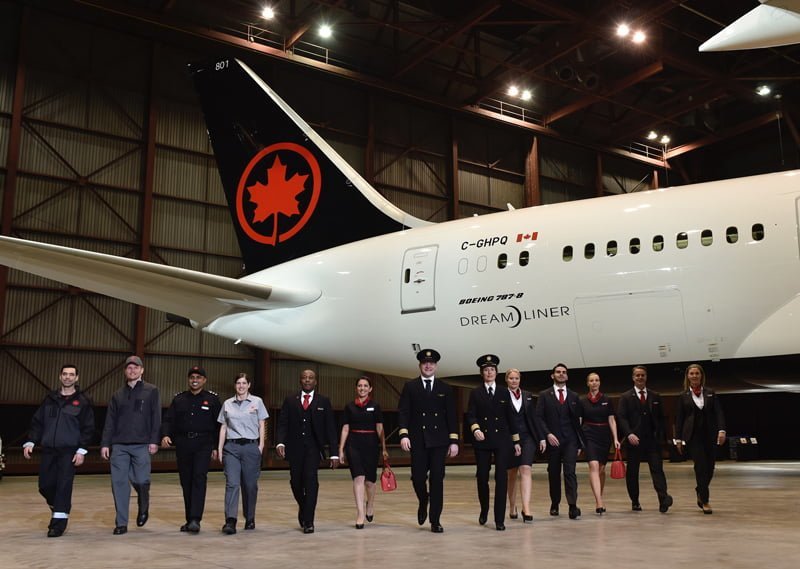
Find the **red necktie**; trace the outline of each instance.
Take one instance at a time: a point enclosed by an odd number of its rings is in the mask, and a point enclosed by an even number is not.
[[[560,404],[564,404],[565,400],[564,395],[564,390],[561,388],[558,389],[559,395],[559,402]]]
[[[639,392],[640,398],[640,402],[643,404],[647,403],[646,402],[645,392],[643,390]]]
[[[521,391],[519,390],[517,390],[512,392],[517,400],[519,400],[521,397]]]
[[[310,402],[310,394],[306,393],[302,396],[304,397],[302,405],[303,406],[303,410],[307,410],[309,406]]]

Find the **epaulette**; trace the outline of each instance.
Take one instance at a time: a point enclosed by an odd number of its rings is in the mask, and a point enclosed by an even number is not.
[[[209,391],[207,392],[213,395],[218,397],[218,393],[215,392],[210,390],[206,390]]]

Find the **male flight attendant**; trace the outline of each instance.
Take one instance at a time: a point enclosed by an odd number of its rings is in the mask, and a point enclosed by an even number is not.
[[[406,383],[403,388],[398,406],[398,423],[402,449],[411,453],[411,473],[413,486],[418,499],[418,523],[422,526],[429,517],[432,532],[441,534],[444,530],[440,523],[440,517],[443,507],[443,481],[445,473],[445,460],[447,456],[455,457],[458,453],[458,434],[454,395],[451,387],[441,380],[434,378],[441,355],[434,349],[424,349],[417,354],[420,376]]]

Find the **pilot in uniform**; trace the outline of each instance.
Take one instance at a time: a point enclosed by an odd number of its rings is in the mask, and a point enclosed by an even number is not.
[[[497,369],[499,358],[491,353],[478,358],[476,363],[480,369],[483,384],[473,389],[470,394],[467,413],[467,422],[474,439],[473,445],[476,458],[476,473],[477,489],[480,505],[479,524],[484,525],[487,521],[489,506],[489,475],[493,454],[495,465],[495,485],[494,518],[497,531],[505,530],[504,521],[508,480],[507,472],[512,450],[517,456],[521,454],[520,437],[517,431],[510,391],[503,386],[499,390],[496,383]]]
[[[423,525],[429,516],[432,533],[443,533],[443,528],[440,523],[440,517],[443,506],[443,481],[445,473],[445,460],[447,456],[455,457],[458,453],[458,425],[453,390],[448,384],[434,377],[441,356],[435,349],[423,349],[417,355],[421,376],[406,383],[403,388],[398,407],[399,434],[402,450],[411,452],[411,473],[413,486],[418,499],[418,524]]]
[[[218,436],[219,426],[217,420],[221,407],[221,403],[216,393],[204,389],[207,379],[206,372],[203,367],[195,366],[188,371],[188,390],[176,394],[165,414],[162,425],[162,448],[175,444],[177,465],[183,493],[186,523],[179,528],[181,532],[199,533],[205,504],[207,481],[210,460],[217,458],[216,444]]]

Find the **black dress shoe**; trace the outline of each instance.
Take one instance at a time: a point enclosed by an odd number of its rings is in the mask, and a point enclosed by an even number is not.
[[[188,532],[188,522],[180,526],[180,532]]]
[[[579,507],[570,504],[569,509],[569,519],[576,519],[581,516],[581,511]]]
[[[302,511],[298,511],[298,521],[300,528],[303,528],[305,525],[303,519],[303,515]]]
[[[136,521],[136,523],[137,527],[141,527],[145,525],[147,522],[149,518],[149,512],[147,511],[140,511],[137,516]]]
[[[417,519],[419,525],[423,525],[427,518],[427,503],[423,504],[421,503],[418,508]]]
[[[124,534],[128,532],[127,526],[116,526],[113,531],[113,535],[120,535]]]
[[[518,519],[519,515],[516,509],[513,509],[509,514],[509,518],[513,520],[514,520]]]
[[[556,504],[551,504],[550,510],[549,513],[551,516],[558,516],[559,514],[559,506]]]
[[[478,520],[480,525],[485,525],[487,521],[488,517],[488,513],[480,512]]]
[[[606,508],[604,507],[599,507],[597,508],[596,509],[596,513],[601,515],[606,512]]]
[[[642,511],[642,508],[639,502],[632,502],[632,506],[631,507],[632,511]]]
[[[356,523],[355,525],[355,529],[359,530],[364,529],[364,524],[362,523],[360,524]]]
[[[195,520],[189,520],[191,521],[186,524],[186,531],[190,533],[195,533],[193,534],[199,533],[200,529],[200,525],[199,521]]]
[[[499,531],[505,531],[506,528],[504,524],[502,523],[496,523],[496,530]]]
[[[713,514],[713,510],[710,505],[711,504],[705,503],[703,504],[702,505],[702,510],[704,514],[708,515]]]
[[[444,531],[443,527],[440,524],[436,523],[431,523],[431,532],[436,533],[443,533]]]
[[[55,528],[50,528],[47,533],[47,537],[49,538],[53,538],[62,536],[65,530],[61,528],[57,528],[53,527]]]
[[[374,514],[372,515],[367,514],[365,517],[367,522],[373,522],[374,516]]]
[[[314,525],[310,523],[304,525],[303,529],[303,533],[306,534],[313,534],[315,530]]]
[[[255,528],[255,523],[253,519],[249,519],[251,520],[246,520],[246,522],[244,528],[246,530],[254,530]]]
[[[660,503],[659,510],[662,513],[667,513],[669,509],[673,504],[673,498],[669,495],[667,495],[665,499]]]
[[[522,514],[522,518],[524,523],[533,523],[533,516],[531,515],[526,514],[523,512]]]
[[[227,518],[225,523],[222,528],[222,533],[226,535],[232,535],[237,533],[236,526],[237,521],[236,518]]]

